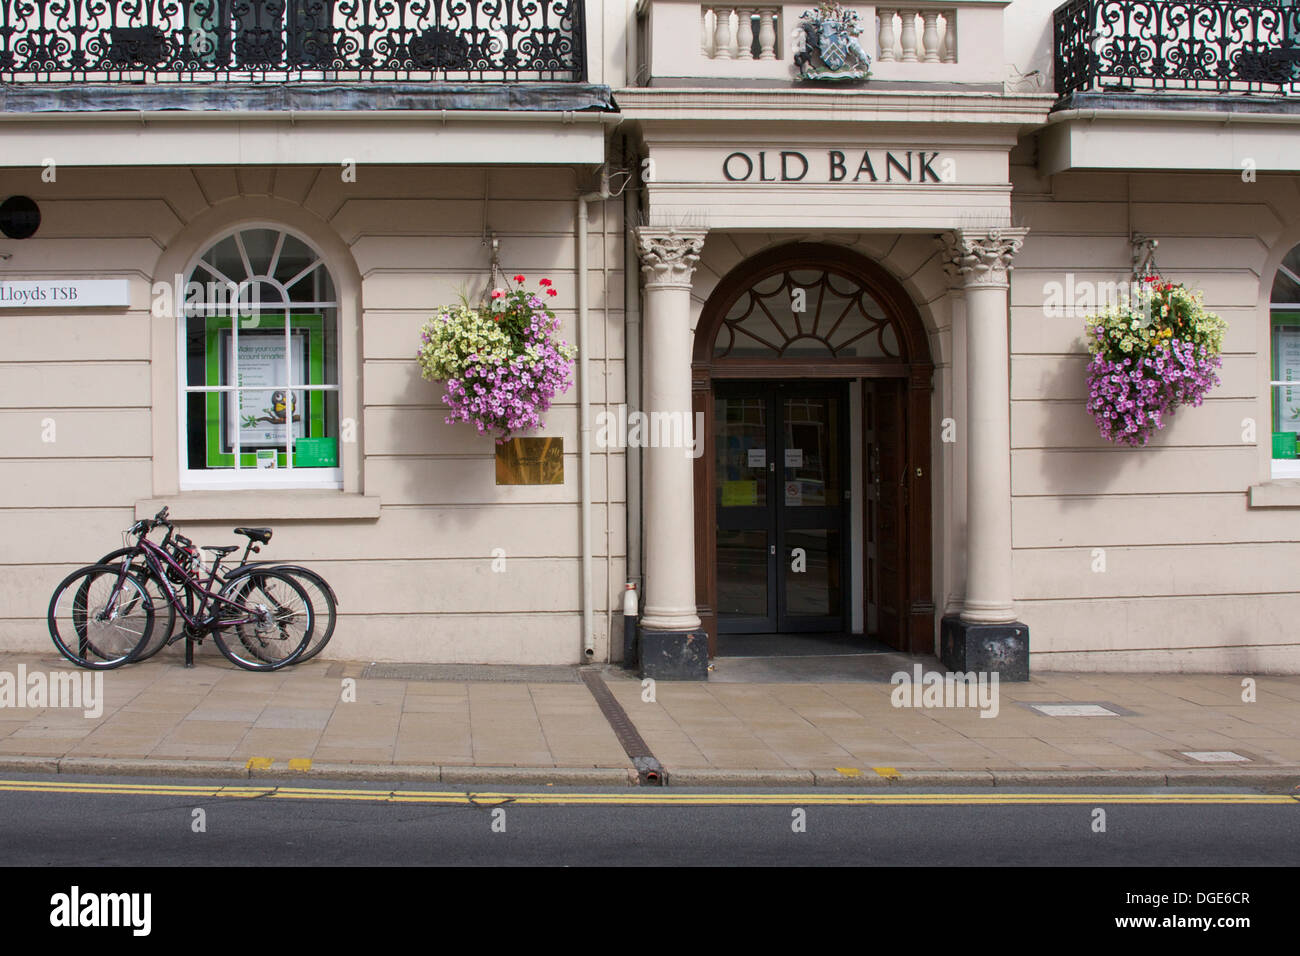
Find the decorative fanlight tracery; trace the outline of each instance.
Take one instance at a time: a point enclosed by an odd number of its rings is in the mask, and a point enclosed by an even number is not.
[[[903,359],[895,326],[884,308],[859,280],[829,269],[789,268],[769,273],[740,292],[719,326],[712,358],[812,358],[898,361]]]

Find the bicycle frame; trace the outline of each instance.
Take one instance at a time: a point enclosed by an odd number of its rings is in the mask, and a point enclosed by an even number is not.
[[[205,586],[197,574],[191,574],[183,568],[160,546],[149,540],[146,533],[139,537],[135,550],[130,559],[122,563],[117,584],[111,599],[116,601],[125,577],[137,556],[142,556],[150,572],[160,584],[168,602],[180,615],[185,623],[185,667],[193,667],[193,649],[196,636],[201,642],[202,637],[220,627],[229,627],[258,623],[255,617],[249,616],[218,619],[216,602],[243,610],[234,602],[224,598],[214,591],[220,560],[219,556],[213,561],[213,569]],[[185,587],[199,592],[203,596],[193,617],[188,613],[168,574],[169,570],[179,574],[186,582]],[[212,613],[204,615],[211,601]],[[171,535],[170,528],[163,544]],[[175,636],[168,643],[174,642]]]
[[[192,575],[182,567],[158,545],[142,536],[137,546],[154,576],[160,582],[169,601],[190,629],[209,631],[214,628],[216,605],[212,607],[213,613],[205,616],[204,612],[211,601],[238,608],[238,604],[223,597],[214,590],[220,558],[214,560],[212,571],[205,585],[197,574]],[[169,569],[180,575],[188,582],[185,586],[195,590],[203,596],[193,617],[187,612],[168,574]],[[220,619],[223,627],[231,627],[242,624],[257,623],[254,617]]]

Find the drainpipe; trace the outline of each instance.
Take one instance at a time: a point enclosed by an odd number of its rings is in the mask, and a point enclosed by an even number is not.
[[[588,367],[588,351],[590,344],[588,329],[588,203],[610,199],[608,167],[601,169],[601,187],[599,191],[580,195],[577,200],[577,319],[580,450],[580,506],[582,619],[583,663],[594,660],[591,530],[591,466],[590,391]]]
[[[624,277],[626,400],[629,416],[640,407],[641,370],[639,266],[634,225],[638,219],[637,192],[629,187],[624,194],[624,228],[625,244]],[[629,446],[626,450],[627,564],[627,579],[643,591],[641,563],[641,448]],[[636,161],[629,157],[629,163]]]

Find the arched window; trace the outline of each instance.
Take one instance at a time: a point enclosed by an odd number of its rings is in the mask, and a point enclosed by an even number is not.
[[[339,457],[339,335],[336,287],[319,252],[303,239],[275,226],[242,226],[217,239],[198,257],[177,294],[181,327],[179,358],[185,371],[180,401],[182,486],[189,487],[342,487]]]
[[[1271,365],[1273,472],[1274,477],[1300,477],[1300,461],[1297,457],[1296,437],[1300,432],[1300,245],[1289,252],[1280,265],[1274,279],[1270,298],[1271,326]]]
[[[866,375],[928,374],[932,367],[925,333],[915,306],[886,270],[838,246],[798,243],[767,250],[728,273],[709,296],[698,326],[693,361],[698,368],[708,368],[712,377],[735,378],[764,372],[785,377],[852,377]]]
[[[860,283],[826,270],[790,269],[765,277],[740,294],[724,318],[715,341],[713,357],[760,357],[767,358],[802,357],[899,359],[899,345],[893,326],[882,307]]]

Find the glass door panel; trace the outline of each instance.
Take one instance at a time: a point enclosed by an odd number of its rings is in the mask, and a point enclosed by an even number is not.
[[[719,630],[760,633],[775,630],[776,605],[772,558],[770,476],[775,474],[767,457],[773,437],[770,403],[763,391],[722,391],[715,401],[715,509],[717,524],[717,573]]]
[[[779,387],[783,480],[782,499],[776,515],[783,559],[778,569],[780,588],[778,631],[845,631],[847,547],[845,493],[847,476],[845,388],[837,384],[791,385]]]
[[[715,404],[715,512],[717,524],[716,574],[720,633],[763,633],[846,630],[849,535],[847,531],[847,393],[839,383],[727,383],[718,386]]]

